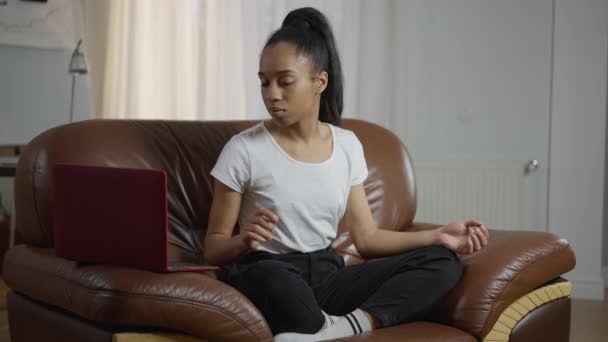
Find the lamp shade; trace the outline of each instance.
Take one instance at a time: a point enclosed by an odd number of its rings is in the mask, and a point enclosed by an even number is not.
[[[84,55],[79,49],[83,40],[79,40],[78,44],[76,48],[73,52],[70,60],[69,69],[69,73],[74,74],[87,74],[88,71]]]

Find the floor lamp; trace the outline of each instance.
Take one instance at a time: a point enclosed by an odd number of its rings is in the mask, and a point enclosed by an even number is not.
[[[80,39],[75,49],[72,54],[70,61],[69,68],[69,72],[72,76],[72,80],[70,102],[70,123],[73,122],[73,112],[74,100],[75,82],[77,76],[87,74],[88,71],[85,60],[84,55],[80,50],[80,47],[82,43],[82,39]]]

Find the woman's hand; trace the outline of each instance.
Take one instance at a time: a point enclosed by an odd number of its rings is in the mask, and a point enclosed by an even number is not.
[[[475,252],[486,246],[489,239],[489,233],[485,225],[476,220],[463,220],[453,222],[447,225],[439,228],[439,244],[457,253],[466,254]]]
[[[267,208],[258,208],[255,213],[240,230],[239,236],[247,247],[250,249],[254,249],[260,244],[272,238],[272,232],[279,219],[277,215]]]

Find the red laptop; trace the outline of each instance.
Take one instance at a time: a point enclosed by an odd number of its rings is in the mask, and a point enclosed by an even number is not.
[[[55,250],[57,256],[75,261],[111,264],[145,269],[162,272],[195,271],[206,271],[220,269],[215,266],[185,263],[169,263],[167,233],[168,228],[167,207],[167,180],[165,172],[161,170],[137,169],[61,164],[57,164],[54,169],[53,188],[53,215]]]

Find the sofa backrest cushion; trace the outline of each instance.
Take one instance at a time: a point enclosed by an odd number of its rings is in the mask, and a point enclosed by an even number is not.
[[[52,222],[52,166],[56,163],[70,163],[107,166],[162,169],[166,171],[168,178],[169,240],[174,246],[190,255],[202,255],[204,238],[212,196],[213,179],[209,174],[226,142],[235,134],[254,125],[260,121],[162,121],[140,120],[90,120],[53,128],[36,137],[25,149],[19,161],[15,183],[17,231],[16,241],[35,245],[49,247],[53,245]],[[389,131],[375,124],[355,119],[344,119],[342,126],[355,132],[363,145],[370,174],[364,184],[376,224],[382,229],[403,229],[411,224],[416,208],[414,174],[407,150],[396,136]],[[348,229],[341,223],[339,232],[344,232]],[[99,208],[99,215],[104,215],[104,208]]]

